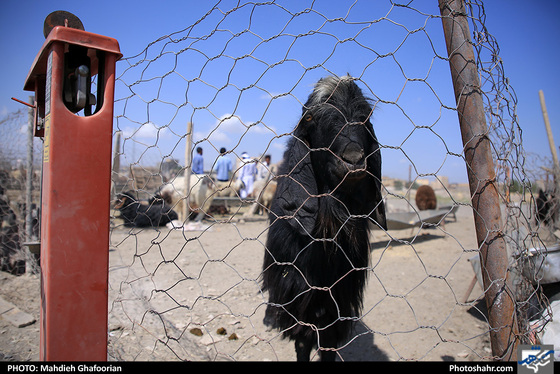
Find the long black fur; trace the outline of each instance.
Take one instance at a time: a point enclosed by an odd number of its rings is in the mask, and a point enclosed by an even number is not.
[[[537,215],[540,222],[542,222],[547,225],[553,224],[557,217],[558,203],[553,193],[546,193],[540,188],[539,194],[536,200]]]
[[[150,200],[149,205],[142,204],[134,196],[134,191],[128,191],[118,195],[117,198],[119,200],[118,209],[126,227],[154,227],[163,226],[172,221],[178,219],[178,214],[172,209],[170,205],[166,203],[162,197],[158,196]]]
[[[263,288],[269,296],[264,323],[283,332],[284,337],[294,340],[298,360],[309,360],[313,347],[320,347],[321,360],[335,360],[335,350],[348,336],[352,321],[360,314],[369,263],[369,225],[374,224],[386,229],[385,211],[381,190],[381,157],[378,142],[371,123],[372,107],[351,77],[327,77],[318,82],[303,108],[303,114],[288,143],[277,178],[278,186],[271,207],[269,229],[263,265]]]

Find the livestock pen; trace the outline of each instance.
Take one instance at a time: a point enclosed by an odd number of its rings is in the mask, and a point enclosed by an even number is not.
[[[379,142],[382,159],[381,192],[387,215],[387,230],[375,226],[369,236],[369,260],[362,310],[352,318],[353,326],[349,339],[335,350],[338,361],[386,361],[409,360],[449,361],[516,360],[516,345],[540,342],[550,316],[546,314],[548,285],[535,278],[542,264],[527,261],[528,250],[544,251],[555,244],[554,226],[544,225],[536,216],[537,191],[553,187],[540,166],[550,167],[548,161],[535,160],[524,152],[515,106],[517,98],[504,73],[497,44],[486,24],[482,1],[442,1],[398,3],[392,2],[340,1],[334,2],[216,2],[170,33],[147,43],[137,54],[127,55],[117,63],[114,120],[113,197],[130,190],[141,203],[152,210],[170,189],[174,194],[166,203],[181,217],[164,225],[147,228],[126,226],[116,205],[112,210],[109,256],[108,360],[177,360],[288,361],[296,359],[293,344],[282,338],[282,331],[270,330],[263,322],[269,298],[261,288],[267,237],[270,228],[268,193],[272,195],[284,149],[302,115],[302,106],[320,77],[349,75],[369,98],[372,108],[371,121]],[[428,184],[438,199],[436,209],[422,210],[416,205],[416,190]],[[223,181],[219,169],[221,157],[231,160],[231,168]],[[204,180],[205,189],[200,198],[197,180]],[[199,159],[203,168],[201,175],[194,172]],[[246,172],[258,186],[252,191]],[[195,149],[203,148],[200,160]],[[324,242],[335,238],[314,238]]]

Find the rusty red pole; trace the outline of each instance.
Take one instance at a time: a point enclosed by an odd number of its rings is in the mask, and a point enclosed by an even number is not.
[[[518,328],[515,313],[515,302],[508,279],[508,259],[505,241],[503,237],[499,194],[497,189],[496,178],[484,110],[479,78],[465,8],[462,0],[439,0],[440,9],[454,88],[468,174],[474,218],[484,283],[486,301],[490,326],[490,337],[493,355],[496,360],[516,360]]]
[[[29,73],[24,88],[35,92],[37,102],[35,135],[44,137],[41,234],[41,302],[40,359],[47,361],[107,361],[107,318],[111,156],[115,63],[121,56],[117,40],[67,27],[57,26],[50,32]],[[89,84],[93,75],[97,75],[97,97],[90,92]],[[84,115],[75,115],[83,109]]]

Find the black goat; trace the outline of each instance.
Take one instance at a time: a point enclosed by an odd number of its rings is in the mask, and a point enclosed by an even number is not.
[[[114,208],[119,210],[124,221],[125,227],[156,227],[165,225],[170,222],[178,219],[177,213],[166,203],[162,197],[157,196],[149,202],[149,205],[141,204],[134,196],[134,191],[129,191],[124,193],[118,194],[117,199],[118,201]]]
[[[542,222],[547,225],[553,224],[556,220],[558,207],[557,205],[558,203],[555,198],[554,194],[550,193],[546,193],[540,188],[539,194],[536,200],[537,215],[540,222]]]
[[[351,77],[327,77],[318,82],[303,108],[303,114],[288,143],[277,178],[278,186],[271,206],[270,221],[263,266],[263,288],[269,296],[264,323],[283,332],[284,337],[294,340],[298,360],[309,361],[312,348],[319,347],[321,360],[335,360],[337,346],[349,335],[352,321],[360,314],[369,263],[369,222],[386,229],[385,211],[381,190],[381,156],[379,146],[370,119],[373,109]]]

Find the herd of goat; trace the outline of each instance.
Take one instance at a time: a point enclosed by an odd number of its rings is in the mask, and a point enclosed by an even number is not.
[[[239,196],[239,188],[234,181],[221,186],[217,185],[213,178],[207,175],[191,174],[190,179],[190,186],[188,194],[184,194],[184,176],[178,176],[160,187],[156,193],[147,202],[141,202],[136,191],[132,190],[124,192],[118,194],[113,208],[120,212],[120,217],[124,222],[125,227],[153,227],[164,226],[175,221],[175,226],[180,226],[185,222],[191,219],[200,221],[212,211],[212,207],[216,196]],[[277,181],[264,179],[254,182],[254,200],[245,215],[253,215],[263,208],[268,208],[276,190]],[[188,209],[184,209],[187,202],[185,195],[189,195]],[[183,216],[185,211],[187,216]]]

